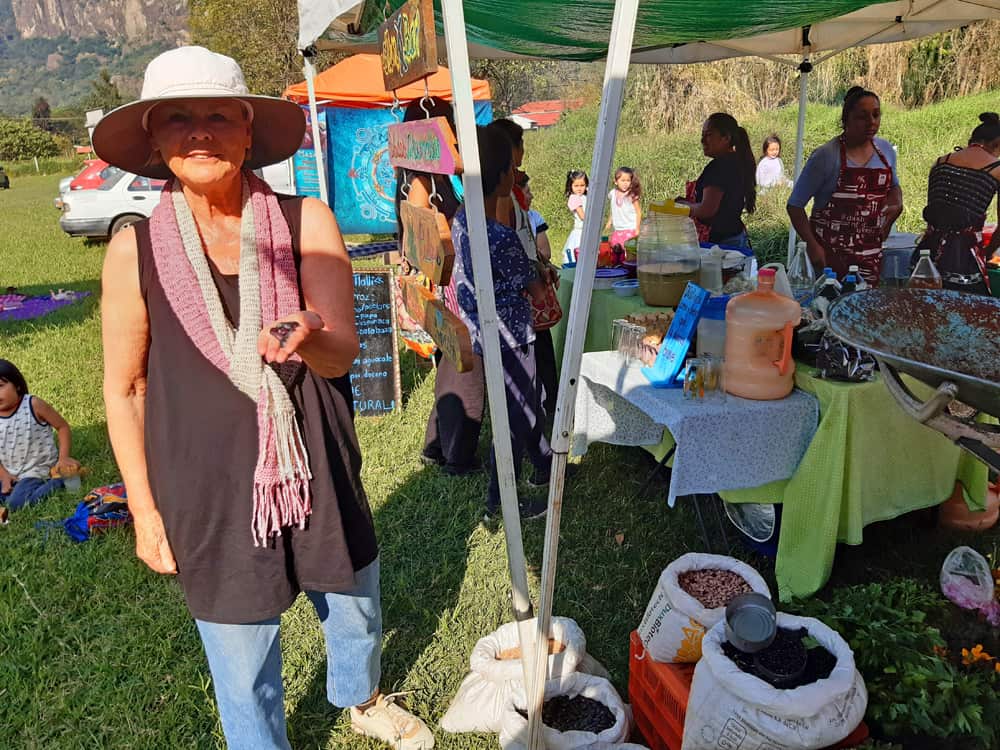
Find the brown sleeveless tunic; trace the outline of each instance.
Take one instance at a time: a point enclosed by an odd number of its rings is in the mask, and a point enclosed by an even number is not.
[[[312,471],[312,512],[305,529],[288,528],[268,547],[255,547],[251,536],[252,488],[258,449],[256,406],[194,347],[170,307],[157,276],[147,221],[136,224],[141,292],[146,303],[150,327],[147,394],[145,404],[145,446],[150,484],[178,565],[178,577],[193,617],[219,623],[248,623],[275,617],[288,608],[300,590],[339,592],[354,586],[354,572],[374,561],[378,552],[370,510],[360,478],[361,455],[354,427],[349,376],[327,381],[305,366],[287,387],[297,412]],[[209,263],[227,317],[235,327],[239,324],[238,275],[225,276]],[[299,261],[301,198],[278,196],[291,232],[297,265]]]

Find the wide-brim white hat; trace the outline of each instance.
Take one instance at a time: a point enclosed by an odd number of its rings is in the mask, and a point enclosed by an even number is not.
[[[100,158],[127,171],[153,178],[166,179],[172,176],[168,167],[153,154],[146,128],[146,115],[156,105],[165,101],[200,98],[240,99],[252,112],[252,136],[250,153],[243,166],[252,169],[286,160],[300,148],[305,130],[305,116],[299,105],[284,99],[249,94],[242,71],[234,59],[197,46],[186,46],[162,53],[151,61],[146,68],[141,96],[137,101],[116,108],[101,119],[93,133],[93,148]]]

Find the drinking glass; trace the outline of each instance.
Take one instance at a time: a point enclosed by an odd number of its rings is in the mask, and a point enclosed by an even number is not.
[[[611,342],[611,350],[618,353],[620,355],[624,356],[623,347],[623,337],[627,321],[623,319],[616,319],[612,321]]]
[[[724,373],[725,357],[710,354],[703,357],[705,361],[704,367],[706,371],[705,380],[705,392],[714,399],[724,401],[726,400],[726,395]]]
[[[704,398],[705,362],[703,358],[692,358],[687,361],[683,387],[683,395],[685,399],[700,400]]]

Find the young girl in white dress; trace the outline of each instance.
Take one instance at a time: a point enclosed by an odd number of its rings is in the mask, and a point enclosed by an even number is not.
[[[567,207],[573,218],[573,227],[564,245],[563,252],[563,263],[575,263],[582,238],[583,221],[585,214],[589,181],[587,174],[580,170],[572,170],[567,175],[565,190],[565,194],[567,198]]]

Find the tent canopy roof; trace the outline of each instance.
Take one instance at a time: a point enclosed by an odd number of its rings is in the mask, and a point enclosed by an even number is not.
[[[317,100],[329,100],[343,107],[365,108],[391,106],[393,99],[392,92],[385,92],[380,59],[377,54],[357,54],[342,61],[317,75],[315,82]],[[433,98],[452,101],[451,75],[446,67],[440,65],[437,72],[427,78],[427,91]],[[425,89],[422,81],[398,89],[397,94],[401,102],[405,103],[424,96]],[[284,93],[285,97],[301,103],[308,102],[307,84],[303,81],[288,87]],[[486,80],[472,79],[473,99],[480,101],[492,99],[489,84]]]
[[[1000,0],[759,0],[642,0],[636,27],[632,61],[640,63],[690,63],[747,55],[771,56],[834,52],[858,45],[903,41],[943,31],[983,19],[1000,18]],[[606,56],[615,0],[463,0],[471,57],[492,58],[520,57],[590,61]],[[338,16],[358,4],[358,0],[300,0],[300,48],[314,44],[321,49],[350,49],[377,52],[377,38],[373,30],[362,36],[350,36],[326,28]],[[404,0],[387,0],[394,9]],[[441,6],[436,2],[439,32]]]

